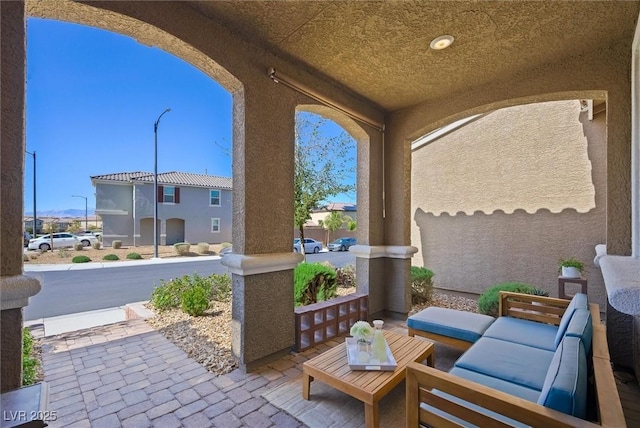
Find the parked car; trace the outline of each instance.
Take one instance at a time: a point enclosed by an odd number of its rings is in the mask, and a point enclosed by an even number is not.
[[[53,249],[60,248],[73,247],[74,243],[82,242],[77,236],[70,233],[53,233]],[[28,249],[31,250],[38,250],[47,251],[52,249],[52,241],[50,233],[42,236],[35,238],[29,240]],[[87,245],[90,245],[89,237],[85,237],[88,243]],[[94,236],[93,240],[97,240]]]
[[[322,243],[313,239],[305,238],[304,241],[304,249],[305,253],[317,253],[321,251],[323,247]],[[301,252],[300,243],[300,239],[295,237],[294,242],[294,252]]]
[[[342,237],[344,238],[339,238],[335,240],[327,245],[327,249],[330,251],[347,251],[351,246],[356,244],[356,239],[351,237]]]
[[[85,236],[94,236],[99,239],[101,238],[102,232],[98,231],[87,230],[85,231],[81,231],[75,234],[80,237]]]

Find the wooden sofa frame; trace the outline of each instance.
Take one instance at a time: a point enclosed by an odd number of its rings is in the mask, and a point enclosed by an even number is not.
[[[592,350],[593,380],[597,405],[597,422],[591,422],[547,408],[543,406],[418,363],[409,363],[406,370],[406,426],[452,427],[459,425],[424,408],[420,404],[425,404],[478,426],[486,427],[509,426],[498,420],[465,406],[453,402],[431,392],[433,388],[504,416],[535,427],[626,427],[625,420],[611,365],[606,336],[605,326],[601,322],[598,304],[590,304],[593,330]],[[568,300],[508,292],[500,292],[500,316],[509,316],[559,325],[560,319],[569,303]]]

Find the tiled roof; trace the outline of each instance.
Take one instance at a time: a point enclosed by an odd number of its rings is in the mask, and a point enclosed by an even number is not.
[[[227,177],[214,176],[208,175],[172,171],[174,172],[158,173],[158,184],[178,185],[198,187],[232,189],[232,179]],[[94,180],[116,181],[123,182],[136,181],[151,182],[155,181],[153,173],[139,172],[125,172],[123,173],[116,173],[90,177]]]
[[[336,211],[357,211],[357,206],[353,203],[344,203],[332,202],[334,203],[329,203],[323,206],[319,209],[315,212]]]

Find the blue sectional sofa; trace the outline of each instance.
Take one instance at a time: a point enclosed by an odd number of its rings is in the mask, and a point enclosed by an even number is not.
[[[446,426],[447,421],[464,426],[490,426],[502,423],[508,426],[625,426],[624,419],[608,355],[604,328],[601,324],[597,305],[589,305],[586,294],[576,294],[571,301],[514,293],[502,292],[500,299],[500,316],[494,321],[471,316],[468,331],[464,331],[461,314],[441,312],[443,326],[437,326],[434,310],[409,320],[410,333],[446,338],[453,337],[456,344],[467,347],[448,374],[419,364],[410,364],[407,369],[407,426]]]

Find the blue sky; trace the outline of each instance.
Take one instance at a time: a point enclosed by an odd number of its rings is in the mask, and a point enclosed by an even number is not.
[[[91,176],[124,171],[154,171],[154,141],[153,124],[167,107],[172,110],[161,118],[158,133],[158,172],[181,171],[231,177],[232,111],[232,97],[218,83],[184,61],[159,49],[142,45],[131,38],[96,28],[50,20],[30,18],[27,23],[27,65],[26,140],[28,152],[37,151],[37,212],[48,210],[85,209],[85,200],[70,195],[87,196],[90,211],[95,207],[94,189],[90,180]],[[25,166],[25,190],[24,211],[28,216],[33,210],[33,159],[27,155]],[[353,202],[354,197],[342,196],[334,201]]]

